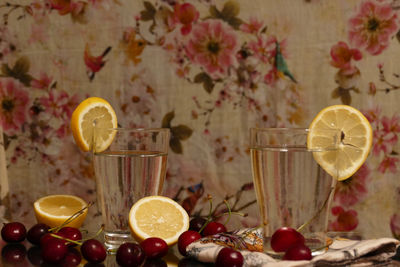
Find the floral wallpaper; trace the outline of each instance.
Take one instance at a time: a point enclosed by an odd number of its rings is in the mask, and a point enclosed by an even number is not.
[[[355,175],[337,186],[331,211],[329,226],[332,231],[356,231],[366,237],[393,236],[400,238],[400,212],[399,147],[400,117],[399,110],[400,66],[396,60],[400,54],[400,2],[396,0],[343,0],[333,1],[311,0],[252,0],[158,0],[136,1],[112,0],[7,0],[0,2],[0,199],[0,216],[5,220],[13,219],[31,223],[33,219],[32,201],[46,194],[71,193],[90,201],[95,201],[94,180],[90,153],[81,152],[74,143],[69,125],[70,115],[79,102],[89,96],[99,96],[108,100],[116,111],[120,125],[127,127],[169,127],[172,133],[164,194],[178,200],[190,214],[207,214],[211,197],[214,216],[226,212],[225,199],[232,210],[245,214],[230,220],[230,228],[256,226],[259,222],[251,175],[248,133],[250,127],[307,127],[319,110],[328,105],[347,104],[360,109],[370,121],[374,131],[373,148],[367,161]],[[100,219],[97,209],[91,209],[85,228],[98,227]]]

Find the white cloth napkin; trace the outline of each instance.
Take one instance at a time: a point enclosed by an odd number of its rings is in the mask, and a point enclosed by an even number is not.
[[[314,257],[309,261],[281,261],[273,258],[262,252],[262,235],[260,229],[249,229],[245,228],[234,232],[219,234],[212,236],[203,238],[194,242],[187,247],[187,252],[188,256],[196,259],[199,261],[209,263],[215,261],[219,251],[224,247],[234,247],[241,251],[244,258],[244,267],[281,267],[285,266],[289,267],[312,266],[372,266],[390,261],[395,254],[396,250],[400,243],[397,239],[391,238],[384,238],[364,240],[334,240],[325,253]]]

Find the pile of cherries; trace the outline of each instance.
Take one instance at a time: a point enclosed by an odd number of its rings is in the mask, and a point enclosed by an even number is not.
[[[305,239],[303,235],[294,229],[289,227],[281,227],[273,233],[270,241],[271,247],[275,252],[280,252],[284,253],[283,260],[310,260],[312,257],[311,250],[305,244]]]
[[[94,238],[83,240],[81,231],[76,228],[65,226],[59,229],[55,230],[44,224],[35,224],[27,231],[24,225],[18,222],[12,222],[3,225],[1,232],[2,239],[8,243],[2,250],[2,258],[8,263],[13,264],[24,261],[27,254],[31,264],[39,266],[45,263],[60,266],[76,266],[80,264],[83,257],[89,264],[100,264],[106,259],[107,253],[105,248],[101,242]],[[121,266],[157,266],[162,267],[167,265],[162,259],[168,252],[168,245],[162,238],[152,237],[146,239],[139,244],[130,242],[125,243],[118,247],[116,254],[116,261]],[[305,238],[293,228],[282,227],[271,236],[271,248],[277,252],[284,252],[283,260],[311,260],[311,250],[305,245]],[[178,250],[183,256],[187,256],[187,247],[192,243],[202,237],[227,232],[226,226],[216,221],[209,221],[201,217],[191,219],[189,229],[180,235],[178,241]],[[232,248],[225,247],[219,251],[216,259],[215,266],[220,267],[242,267],[244,259],[240,252]],[[25,246],[20,243],[26,239],[33,245],[27,252]],[[193,266],[191,262],[184,259],[180,261],[179,266]]]
[[[227,229],[224,224],[214,221],[208,221],[201,217],[194,217],[190,222],[189,230],[182,233],[178,240],[178,250],[183,256],[187,256],[187,252],[186,249],[188,245],[201,238],[205,236],[213,235],[221,233],[227,232]],[[242,267],[244,259],[240,252],[232,248],[225,247],[219,251],[215,264],[215,266],[220,267]],[[191,264],[186,266],[192,266]]]
[[[48,226],[40,223],[34,225],[27,231],[24,225],[19,222],[13,222],[2,225],[1,233],[2,239],[7,243],[2,250],[2,257],[5,262],[11,265],[21,263],[25,260],[26,254],[31,263],[36,266],[41,266],[47,264],[46,266],[77,266],[82,262],[82,257],[88,262],[87,266],[102,266],[101,263],[107,258],[107,252],[104,246],[101,242],[93,238],[82,241],[82,234],[80,230],[76,228],[65,226],[55,231]],[[159,238],[152,237],[145,240],[139,244],[131,243],[125,243],[119,247],[116,253],[116,260],[119,265],[124,266],[141,266],[142,262],[144,267],[156,266],[163,267],[168,265],[161,258],[168,253],[168,247],[165,241]],[[24,245],[20,243],[26,239],[33,245],[27,252]]]
[[[281,227],[275,231],[271,238],[271,247],[275,252],[284,253],[282,260],[289,260],[293,261],[302,260],[311,260],[312,256],[311,250],[305,244],[305,239],[303,235],[294,229],[289,227]],[[178,249],[183,256],[186,256],[186,247],[191,243],[199,239],[204,236],[212,235],[228,231],[222,223],[210,221],[204,228],[200,234],[199,232],[207,221],[203,218],[198,217],[192,219],[190,222],[190,226],[189,230],[181,234],[178,240]],[[239,251],[231,248],[223,248],[219,252],[215,263],[217,267],[222,266],[228,267],[237,266],[243,266],[243,257]]]
[[[2,250],[2,256],[5,261],[9,263],[14,263],[22,262],[27,254],[30,261],[33,265],[41,265],[42,263],[55,264],[58,266],[78,266],[83,257],[90,263],[100,263],[104,261],[107,255],[106,250],[102,243],[95,239],[89,239],[82,242],[82,234],[80,230],[76,228],[65,226],[61,228],[56,232],[52,232],[48,225],[40,223],[34,225],[27,231],[24,225],[19,222],[11,222],[4,225],[1,230],[1,235],[3,240],[8,243]],[[25,246],[20,243],[26,239],[33,245],[26,254]],[[78,245],[81,247],[79,252],[76,247]]]

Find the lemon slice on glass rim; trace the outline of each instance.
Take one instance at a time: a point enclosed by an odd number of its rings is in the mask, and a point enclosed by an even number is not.
[[[139,243],[149,237],[158,237],[162,239],[170,246],[176,243],[180,235],[185,231],[189,229],[189,216],[184,208],[177,202],[170,198],[162,196],[150,196],[139,199],[131,208],[129,214],[129,224],[132,235]]]
[[[71,119],[71,130],[76,143],[82,151],[88,151],[92,149],[96,152],[104,151],[112,142],[115,135],[115,131],[107,131],[101,129],[108,128],[116,128],[118,124],[117,121],[117,117],[115,112],[111,105],[104,99],[97,97],[89,97],[80,103],[73,112]],[[93,139],[94,127],[98,127],[95,131],[104,131],[102,132],[96,133],[96,147],[93,149]]]
[[[321,167],[328,173],[335,178],[340,181],[344,180],[352,176],[363,164],[367,158],[371,148],[373,139],[371,126],[368,120],[360,111],[353,107],[346,105],[333,105],[323,109],[318,113],[309,126],[310,131],[307,137],[307,145],[309,149],[317,147],[330,147],[334,142],[327,132],[327,130],[336,130],[340,131],[340,138],[336,150],[314,153],[314,158]]]

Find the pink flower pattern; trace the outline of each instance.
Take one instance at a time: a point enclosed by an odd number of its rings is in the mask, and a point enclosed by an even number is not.
[[[397,166],[400,161],[400,159],[395,157],[385,156],[384,158],[379,165],[378,170],[378,171],[382,173],[386,173],[386,171],[390,171],[392,173],[397,173]]]
[[[219,73],[221,74],[226,73],[229,67],[236,64],[236,58],[235,56],[238,50],[237,38],[235,32],[229,27],[219,20],[209,20],[196,24],[193,28],[190,39],[187,44],[186,54],[192,62],[196,63],[205,68],[209,74]]]
[[[398,214],[393,214],[390,220],[390,225],[391,231],[394,237],[398,239],[400,239],[400,215]]]
[[[331,48],[331,59],[332,57],[331,65],[342,70],[343,75],[350,75],[356,72],[358,70],[352,65],[351,60],[353,59],[357,61],[362,59],[362,55],[360,51],[357,49],[350,49],[346,43],[344,42],[339,42]]]
[[[365,111],[363,111],[364,116],[367,118],[370,123],[370,124],[374,125],[375,128],[378,123],[379,125],[379,118],[381,114],[382,110],[381,107],[376,105],[372,108]]]
[[[349,20],[349,39],[356,47],[364,48],[372,55],[378,55],[385,49],[388,47],[390,39],[398,31],[397,16],[389,3],[379,3],[369,0],[363,2],[360,7],[359,13],[358,13]]]
[[[41,97],[39,100],[40,104],[44,107],[45,112],[54,116],[57,118],[63,118],[67,119],[71,117],[73,111],[78,103],[77,96],[70,97],[67,92],[58,90],[50,90],[48,96]]]
[[[391,132],[387,132],[383,130],[379,129],[377,129],[377,130],[373,132],[374,139],[373,140],[373,153],[376,157],[377,156],[382,152],[386,154],[391,152],[392,148],[393,148],[397,141],[397,135]]]
[[[169,61],[172,75],[194,88],[204,88],[206,92],[198,90],[187,98],[192,106],[185,116],[192,119],[190,126],[195,134],[211,147],[210,160],[225,164],[233,164],[248,157],[246,149],[238,146],[233,134],[221,135],[221,131],[213,133],[218,126],[210,116],[214,112],[220,113],[228,108],[243,111],[249,119],[248,124],[266,127],[305,125],[310,116],[302,94],[305,77],[296,77],[299,84],[285,82],[276,67],[277,43],[285,60],[296,44],[287,31],[276,30],[280,25],[267,25],[267,19],[250,15],[247,22],[232,1],[177,1],[173,0],[147,1],[142,10],[135,10],[126,28],[110,33],[117,38],[115,43],[106,38],[97,46],[98,36],[96,32],[89,36],[81,23],[101,16],[103,11],[112,17],[116,1],[108,0],[33,0],[29,5],[3,6],[1,12],[22,21],[31,15],[32,26],[26,28],[27,32],[23,42],[11,26],[16,20],[5,21],[0,28],[0,60],[3,65],[0,83],[0,124],[8,143],[4,145],[12,169],[18,161],[41,161],[46,164],[46,179],[59,185],[61,191],[69,184],[76,188],[78,193],[87,194],[82,177],[89,178],[93,176],[88,157],[80,153],[72,143],[69,122],[72,111],[81,99],[99,92],[88,89],[80,95],[72,93],[73,87],[84,74],[71,72],[71,64],[78,63],[76,70],[86,69],[90,83],[96,73],[103,71],[109,75],[112,70],[105,67],[110,58],[110,65],[119,60],[129,75],[123,78],[124,92],[112,87],[106,92],[116,98],[118,115],[125,126],[137,127],[158,126],[162,119],[165,106],[157,105],[165,92],[163,87],[153,88],[152,77],[145,76],[149,54],[155,51]],[[388,47],[396,49],[397,42],[395,36],[398,29],[398,11],[389,0],[363,0],[353,4],[358,7],[347,22],[348,39],[334,41],[322,50],[324,63],[336,68],[335,83],[339,78],[346,81],[338,84],[341,93],[357,93],[358,100],[367,94],[375,106],[364,112],[374,130],[373,150],[369,159],[352,178],[339,183],[335,193],[330,230],[351,231],[362,225],[364,220],[357,214],[378,178],[395,178],[399,169],[398,135],[400,131],[400,117],[398,113],[390,114],[380,98],[374,98],[381,92],[391,93],[391,85],[396,90],[400,87],[383,79],[383,62],[378,65],[379,77],[371,77],[364,70],[372,56],[381,62],[385,59],[382,54]],[[8,72],[21,54],[28,46],[49,49],[47,42],[58,34],[50,24],[60,16],[65,26],[62,32],[72,34],[84,32],[85,42],[78,57],[54,53],[44,66],[29,52],[30,65],[13,72]],[[203,180],[206,193],[213,185],[209,182],[216,181],[203,162],[174,156],[169,170],[167,194],[173,196],[182,184],[195,184]],[[399,237],[399,214],[391,216],[390,227],[394,236]],[[173,124],[178,126],[185,114],[177,114]],[[257,225],[252,219],[243,218],[242,225]],[[197,125],[200,118],[204,118],[205,130]],[[207,201],[199,197],[198,203],[204,206]],[[291,62],[287,61],[290,71],[295,71]],[[283,109],[288,110],[285,117],[280,113]],[[276,91],[279,95],[279,102],[274,98]],[[310,6],[319,1],[307,1]],[[274,97],[265,94],[274,91]],[[361,107],[365,102],[355,101]],[[125,49],[115,49],[116,44]],[[59,47],[70,49],[67,44]],[[71,162],[79,154],[79,160]],[[23,195],[14,199],[24,199]],[[21,214],[29,211],[21,209]],[[112,48],[114,53],[107,55]],[[96,50],[103,47],[103,52]]]
[[[355,210],[349,209],[351,210],[345,210],[341,207],[340,206],[336,206],[332,208],[332,213],[336,218],[336,220],[330,223],[329,228],[332,231],[340,231],[338,232],[344,231],[342,232],[350,231],[354,230],[358,225],[358,214]]]
[[[264,24],[262,21],[254,17],[252,17],[249,19],[249,23],[244,23],[240,25],[240,30],[247,33],[252,34],[258,34],[259,32],[262,28]]]
[[[264,35],[260,36],[258,36],[256,41],[253,41],[249,42],[249,46],[250,50],[254,53],[255,57],[259,59],[262,62],[266,63],[271,62],[274,58],[276,54],[276,44],[277,40],[275,36],[272,35],[267,37]],[[281,46],[282,53],[285,54],[285,44],[284,42],[280,44]]]
[[[192,28],[192,24],[197,21],[199,17],[199,13],[193,4],[187,3],[179,4],[178,2],[174,7],[174,11],[171,24],[180,24],[182,25],[180,29],[182,34],[182,35],[186,35],[190,33]]]
[[[370,175],[371,171],[366,163],[352,176],[352,177],[348,179],[338,183],[335,190],[334,200],[340,204],[347,207],[351,206],[357,203],[367,195],[368,191],[366,185]]]
[[[27,92],[23,88],[21,84],[11,79],[4,79],[3,77],[0,81],[0,123],[2,127],[5,132],[10,134],[17,130],[21,128],[22,124],[27,120],[27,113],[29,102],[29,97]]]
[[[33,79],[30,84],[31,86],[31,87],[39,89],[48,89],[51,84],[52,80],[52,77],[49,77],[47,74],[42,72],[39,79]]]
[[[391,153],[393,149],[393,147],[397,144],[398,140],[398,135],[400,127],[399,115],[395,115],[390,119],[386,116],[376,119],[376,127],[374,131],[373,150],[373,154],[377,156],[382,152],[386,154]]]

